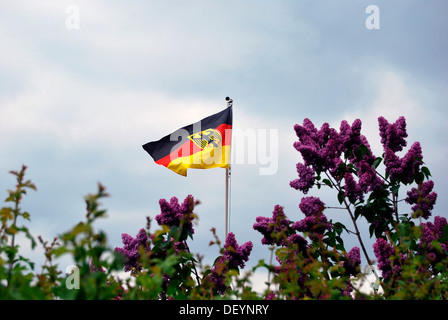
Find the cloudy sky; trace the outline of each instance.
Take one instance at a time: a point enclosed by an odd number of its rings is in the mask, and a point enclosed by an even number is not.
[[[302,159],[292,146],[296,139],[293,126],[309,117],[319,128],[325,121],[338,128],[342,120],[362,119],[363,130],[376,154],[381,155],[377,118],[382,115],[392,122],[402,115],[407,119],[408,147],[415,141],[421,141],[425,162],[431,171],[439,197],[433,214],[448,217],[447,182],[445,164],[447,156],[448,40],[446,36],[446,15],[448,4],[445,0],[415,1],[368,0],[314,1],[233,0],[229,1],[146,1],[19,0],[0,2],[0,193],[13,187],[15,180],[7,171],[18,170],[23,163],[28,166],[27,175],[39,188],[26,197],[22,207],[31,213],[30,232],[50,240],[84,218],[83,195],[95,192],[100,181],[112,196],[102,201],[109,218],[98,221],[97,228],[107,231],[110,247],[121,246],[121,233],[128,233],[134,236],[145,223],[146,216],[153,217],[159,213],[158,199],[175,196],[182,200],[190,193],[202,203],[196,209],[199,219],[191,250],[214,260],[218,249],[207,245],[213,239],[210,229],[215,227],[224,239],[225,169],[189,170],[187,179],[155,163],[140,146],[225,108],[227,95],[234,99],[234,139],[245,135],[253,137],[232,153],[241,160],[232,167],[231,194],[231,228],[239,243],[253,241],[252,263],[269,258],[269,249],[260,245],[261,235],[251,228],[257,216],[270,216],[275,204],[283,205],[290,220],[303,219],[297,206],[304,195],[288,186],[296,177],[295,164]],[[367,8],[372,3],[379,9],[378,29],[366,28]],[[327,217],[351,227],[349,219],[342,210],[326,210]],[[308,193],[321,197],[328,206],[337,205],[336,195],[323,190]],[[356,239],[347,237],[346,249],[358,244]],[[371,249],[367,228],[362,226],[365,239]],[[43,255],[38,250],[30,255]]]

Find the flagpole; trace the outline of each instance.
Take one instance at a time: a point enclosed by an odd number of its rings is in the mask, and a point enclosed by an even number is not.
[[[229,168],[231,167],[230,162],[228,168],[226,168],[225,176],[226,174],[225,181],[225,235],[226,239],[229,232],[229,185],[230,185],[229,181],[231,169]],[[227,108],[233,106],[233,100],[228,97],[226,97],[227,104]],[[229,162],[231,161],[231,158],[229,154]],[[233,127],[232,130],[233,132]]]
[[[229,177],[229,170],[230,169],[226,168],[226,172],[225,189],[225,226],[225,235],[227,238],[228,232],[228,203],[229,205],[228,199],[228,195]]]

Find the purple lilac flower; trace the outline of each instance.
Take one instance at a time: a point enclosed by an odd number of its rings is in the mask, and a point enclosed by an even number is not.
[[[297,245],[300,252],[305,252],[308,246],[308,243],[306,239],[300,235],[298,234],[292,234],[287,240],[288,243],[292,245]]]
[[[184,223],[183,227],[192,234],[194,233],[192,221],[194,219],[193,212],[195,202],[193,196],[188,195],[185,199],[181,206],[176,197],[172,197],[169,203],[164,199],[160,199],[159,204],[161,209],[161,213],[155,217],[156,220],[159,225],[166,225],[169,227],[180,226],[182,220]]]
[[[369,144],[365,136],[361,134],[361,129],[362,121],[356,118],[351,127],[344,119],[341,123],[340,130],[340,139],[343,146],[344,150],[351,151],[351,154],[349,158],[350,162],[358,166],[359,161],[364,161],[373,164],[375,157],[372,152]],[[367,152],[363,155],[361,159],[358,159],[355,153],[363,144],[367,148]]]
[[[390,177],[392,181],[400,181],[407,184],[412,180],[412,177],[416,171],[418,171],[420,164],[421,166],[422,152],[421,147],[419,142],[415,142],[408,151],[406,155],[401,159],[396,155],[392,149],[388,148],[385,150],[385,154],[384,161],[386,168],[386,172],[389,173]]]
[[[323,212],[325,205],[318,197],[303,197],[299,206],[300,210],[307,216],[303,219],[294,223],[291,227],[293,229],[300,232],[310,232],[313,237],[319,235],[323,234],[327,230],[331,230],[332,225],[327,219]]]
[[[275,293],[272,291],[271,290],[265,298],[265,300],[275,300],[276,298]]]
[[[378,267],[382,272],[383,278],[387,279],[391,277],[394,272],[391,259],[395,253],[394,249],[386,240],[382,238],[378,238],[376,242],[373,245],[374,253],[378,261]],[[397,271],[399,270],[394,270]]]
[[[429,222],[420,224],[423,226],[423,231],[422,233],[420,246],[430,250],[431,247],[431,241],[435,241],[444,236],[444,229],[447,224],[448,224],[446,218],[438,216],[437,215],[434,219],[434,223]],[[445,243],[442,247],[446,247]],[[443,249],[446,250],[445,248]]]
[[[422,163],[421,159],[423,159],[422,150],[419,142],[415,142],[411,147],[407,153],[402,160],[403,176],[402,181],[406,184],[410,182],[414,173],[418,171],[419,168]]]
[[[218,293],[222,294],[226,291],[228,287],[225,283],[226,273],[228,270],[233,269],[244,268],[245,264],[248,260],[253,247],[252,241],[249,241],[240,246],[238,244],[233,233],[230,232],[227,236],[224,246],[224,252],[218,259],[215,263],[210,273],[206,277],[206,281],[210,281]]]
[[[328,222],[327,217],[323,214],[319,214],[312,216],[308,216],[301,220],[294,223],[291,227],[295,230],[301,232],[308,232],[312,234],[312,236],[322,235],[326,230],[332,230],[332,223]]]
[[[407,144],[405,138],[408,136],[406,130],[406,119],[402,116],[397,119],[395,123],[391,124],[383,117],[378,117],[380,135],[381,139],[381,143],[383,144],[385,150],[390,148],[394,152],[401,151]]]
[[[244,268],[246,262],[248,261],[253,245],[251,241],[249,241],[240,246],[238,244],[235,238],[235,235],[231,232],[227,235],[224,247],[224,251],[223,256],[228,262],[230,267],[237,267]]]
[[[364,195],[363,191],[359,185],[354,179],[352,174],[350,172],[346,172],[344,176],[345,184],[344,189],[345,187],[345,196],[349,198],[349,199],[353,201],[359,200],[363,201]]]
[[[221,273],[217,272],[216,268],[215,270],[214,268],[208,276],[207,275],[208,278],[214,286],[215,288],[219,294],[224,294],[228,287],[225,283],[225,276]]]
[[[351,275],[355,276],[358,274],[361,261],[360,251],[359,247],[354,246],[346,255],[347,260],[343,262],[343,266],[345,269],[345,273],[350,276]]]
[[[297,163],[296,167],[300,179],[296,179],[290,182],[290,186],[295,189],[302,191],[306,195],[309,190],[309,189],[313,187],[315,180],[315,172],[312,167],[308,167],[301,163]]]
[[[140,257],[140,247],[146,252],[150,252],[150,246],[148,237],[146,231],[142,228],[138,233],[135,238],[125,233],[122,234],[122,241],[125,247],[121,248],[117,247],[116,246],[115,251],[123,255],[126,259],[124,269],[125,272],[130,271],[135,272],[140,269],[140,265],[139,261]]]
[[[410,204],[415,204],[411,208],[415,214],[415,217],[422,217],[428,219],[432,212],[435,203],[437,199],[437,193],[432,190],[434,186],[434,182],[431,180],[419,184],[418,188],[413,188],[407,192],[407,197],[405,201]]]
[[[445,217],[436,216],[434,219],[434,223],[429,222],[421,224],[423,228],[422,231],[422,235],[420,239],[419,246],[424,252],[425,255],[433,265],[434,265],[443,259],[446,259],[448,252],[448,242],[441,241],[441,238],[444,237],[444,229],[447,225],[447,221]],[[442,250],[437,249],[437,247],[432,243],[435,241],[439,242],[440,246]],[[422,269],[425,270],[425,268]]]
[[[370,191],[374,191],[380,189],[384,184],[383,180],[377,175],[373,167],[366,162],[367,161],[361,161],[358,163],[359,173],[359,178],[358,183],[362,190],[366,193]]]
[[[305,118],[302,126],[296,124],[294,127],[299,140],[294,143],[294,147],[300,152],[306,166],[312,166],[315,171],[318,172],[324,171],[335,167],[335,164],[341,153],[341,145],[339,135],[334,129],[329,127],[328,123],[323,124],[320,130],[317,130],[311,121]]]
[[[400,176],[401,175],[403,170],[401,166],[401,161],[399,157],[394,153],[392,149],[387,148],[385,151],[384,162],[384,163],[386,167],[386,172],[389,173],[391,180],[399,180]]]
[[[360,119],[357,119],[353,122],[351,128],[350,126],[346,120],[342,120],[340,127],[340,134],[343,145],[344,143],[344,148],[349,150],[353,150],[360,146],[361,144],[361,138],[360,140],[361,132],[361,127],[362,123]]]
[[[253,226],[253,229],[263,234],[264,237],[261,239],[262,244],[270,245],[274,244],[281,245],[286,235],[287,236],[289,226],[291,223],[291,221],[287,219],[283,211],[283,207],[276,205],[273,212],[272,218],[264,217],[260,216],[256,218],[256,222]]]
[[[372,165],[376,158],[372,151],[369,143],[367,139],[364,135],[360,135],[361,145],[364,145],[367,149],[367,151],[362,158],[358,161],[358,158],[355,162],[354,160],[353,163],[358,164],[359,161],[365,161]]]
[[[320,199],[321,198],[317,197],[310,196],[308,197],[303,197],[299,205],[300,210],[307,216],[311,216],[323,212],[325,205]]]

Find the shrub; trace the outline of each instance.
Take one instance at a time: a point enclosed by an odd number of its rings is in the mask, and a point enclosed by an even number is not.
[[[105,218],[106,210],[102,209],[100,200],[108,195],[104,186],[98,184],[98,192],[85,196],[86,212],[85,219],[49,241],[37,236],[44,249],[45,261],[37,273],[35,263],[22,255],[16,238],[23,235],[29,240],[33,249],[38,245],[28,228],[20,224],[22,220],[30,220],[30,214],[21,208],[22,199],[28,190],[36,190],[36,186],[29,180],[25,180],[26,165],[19,171],[10,171],[17,179],[15,190],[9,190],[4,207],[0,209],[0,298],[5,299],[106,299],[152,299],[157,300],[190,299],[448,299],[448,223],[444,217],[437,216],[429,222],[437,199],[430,171],[424,164],[420,143],[415,142],[401,158],[399,154],[407,144],[406,120],[401,116],[394,124],[381,117],[378,120],[383,153],[381,157],[373,155],[366,137],[361,134],[361,120],[355,120],[351,125],[342,120],[339,131],[325,123],[318,130],[308,118],[294,128],[299,139],[293,144],[303,160],[296,165],[298,178],[290,182],[290,186],[304,194],[299,204],[304,219],[293,221],[289,219],[280,205],[275,206],[271,217],[258,216],[252,228],[261,233],[261,243],[270,247],[272,257],[268,263],[261,260],[245,274],[240,274],[249,260],[253,245],[251,241],[239,245],[233,232],[228,234],[223,245],[212,228],[214,239],[210,244],[218,247],[218,256],[211,266],[203,264],[203,256],[191,253],[188,243],[194,238],[195,207],[200,203],[189,194],[181,204],[177,198],[159,200],[160,214],[155,217],[158,227],[154,232],[149,231],[153,220],[147,216],[146,225],[134,235],[122,234],[123,247],[109,248],[106,233],[95,229],[96,219]],[[353,224],[349,227],[327,218],[325,212],[336,207],[326,205],[319,197],[305,195],[313,188],[328,188],[333,189],[340,209],[344,209]],[[376,266],[380,272],[379,283],[382,289],[369,292],[360,291],[359,285],[366,276],[361,270],[362,254],[370,267]],[[267,269],[271,276],[263,293],[254,291],[249,277],[260,269]],[[376,260],[369,257],[358,223],[362,219],[369,224],[369,236],[375,239],[373,250]],[[69,255],[76,267],[67,275],[58,269],[57,258]],[[342,236],[355,236],[360,245],[346,250]],[[398,212],[398,202],[407,203],[410,207],[406,212]],[[123,271],[129,275],[124,279],[117,276]]]

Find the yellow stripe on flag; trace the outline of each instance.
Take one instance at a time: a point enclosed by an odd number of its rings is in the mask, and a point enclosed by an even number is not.
[[[213,148],[207,148],[201,151],[189,156],[181,157],[175,159],[168,164],[167,168],[183,176],[187,176],[187,169],[191,168],[196,169],[205,169],[221,167],[225,168],[229,168],[230,158],[230,146],[226,145]]]

